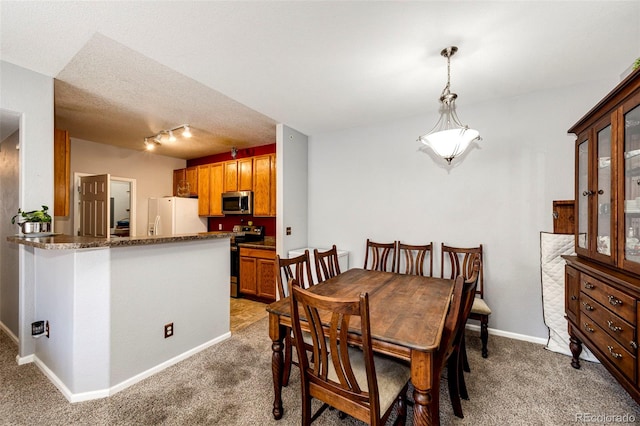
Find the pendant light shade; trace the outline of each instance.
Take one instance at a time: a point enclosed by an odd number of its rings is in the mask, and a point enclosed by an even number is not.
[[[450,92],[450,57],[457,52],[458,47],[452,46],[442,50],[441,55],[447,58],[448,74],[447,84],[443,90],[440,98],[441,106],[440,111],[441,115],[438,121],[431,131],[425,135],[419,137],[418,140],[429,147],[438,155],[444,159],[450,164],[452,160],[463,153],[474,140],[481,140],[479,131],[472,129],[461,123],[457,115],[455,101],[458,95]]]

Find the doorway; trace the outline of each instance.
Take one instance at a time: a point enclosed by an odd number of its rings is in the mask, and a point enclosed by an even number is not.
[[[111,200],[107,205],[110,210],[110,215],[111,219],[109,225],[111,236],[136,236],[136,179],[112,176],[109,177],[109,191]],[[82,177],[93,176],[94,174],[74,172],[74,189],[73,193],[76,198],[74,201],[73,235],[79,235],[81,211],[78,196],[78,190],[80,183]]]

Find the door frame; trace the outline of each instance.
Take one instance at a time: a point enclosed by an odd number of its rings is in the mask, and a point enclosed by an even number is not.
[[[129,224],[130,236],[136,236],[136,202],[137,198],[136,185],[136,179],[113,176],[110,176],[110,182],[115,181],[128,182],[130,185],[130,192],[129,197],[130,211]],[[72,199],[73,205],[73,224],[72,235],[77,235],[80,228],[80,209],[77,196],[80,186],[80,178],[86,176],[96,175],[99,173],[90,173],[74,172],[73,183],[73,195]]]

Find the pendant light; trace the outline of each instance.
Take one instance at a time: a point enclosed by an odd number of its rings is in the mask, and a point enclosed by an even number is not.
[[[451,46],[441,50],[441,55],[447,58],[447,83],[440,96],[441,108],[441,115],[439,120],[429,133],[418,138],[419,141],[428,146],[438,155],[444,159],[450,164],[452,160],[463,153],[472,141],[481,139],[478,131],[462,124],[457,116],[455,102],[457,94],[450,92],[450,59],[459,49],[455,46]]]

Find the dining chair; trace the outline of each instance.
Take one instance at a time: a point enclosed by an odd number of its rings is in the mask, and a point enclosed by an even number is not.
[[[329,406],[371,425],[384,425],[397,404],[397,424],[404,424],[406,420],[406,394],[411,373],[409,367],[403,362],[373,354],[370,329],[369,298],[367,292],[351,298],[335,298],[322,296],[300,288],[294,280],[290,280],[292,325],[300,358],[302,405],[302,425],[309,425]],[[360,318],[359,327],[356,332],[361,336],[362,347],[352,347],[346,342],[351,317]],[[313,365],[310,365],[309,358],[301,341],[303,323],[311,330]],[[312,397],[322,402],[322,406],[312,415],[311,405]]]
[[[334,244],[331,249],[321,252],[314,248],[314,259],[316,271],[317,282],[320,283],[341,273],[338,258],[337,248]]]
[[[488,353],[488,319],[492,311],[484,300],[483,247],[481,243],[478,247],[468,248],[461,248],[448,246],[442,243],[441,260],[441,278],[446,276],[445,269],[450,272],[450,279],[462,273],[468,279],[472,273],[474,255],[479,256],[480,262],[480,267],[479,278],[476,293],[470,315],[470,319],[476,320],[480,321],[480,333],[482,345],[482,357],[487,359]],[[469,371],[465,350],[465,370]],[[447,263],[447,269],[444,268]]]
[[[281,258],[276,254],[276,266],[278,270],[276,274],[276,278],[279,298],[282,299],[289,296],[289,291],[287,284],[290,279],[295,279],[297,284],[307,288],[314,284],[312,278],[309,251],[306,249],[302,255],[291,258]],[[285,336],[284,343],[284,362],[282,374],[282,383],[284,387],[288,385],[292,365],[298,365],[298,362],[293,360],[293,348],[295,344],[294,338],[291,332]]]
[[[395,272],[395,254],[396,242],[388,243],[380,243],[374,242],[367,238],[366,243],[366,249],[364,265],[364,269],[383,271],[388,271],[389,265],[389,260],[391,263],[390,272]]]
[[[431,277],[433,272],[433,258],[432,254],[433,242],[425,245],[411,245],[396,241],[396,254],[395,267],[398,273],[405,274],[427,276]],[[428,267],[427,271],[424,267]]]

